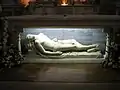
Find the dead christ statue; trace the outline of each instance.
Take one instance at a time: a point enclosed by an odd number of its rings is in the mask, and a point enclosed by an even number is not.
[[[98,46],[98,44],[88,45],[84,45],[78,42],[74,39],[62,40],[57,40],[56,38],[52,40],[44,34],[42,33],[41,33],[37,35],[32,34],[28,34],[27,37],[29,39],[34,38],[34,45],[37,51],[38,51],[43,54],[48,55],[60,55],[64,52],[69,51],[86,51],[90,49],[97,48]]]

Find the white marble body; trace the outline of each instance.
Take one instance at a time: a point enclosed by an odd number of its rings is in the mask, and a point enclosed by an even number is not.
[[[56,39],[52,40],[42,33],[41,33],[37,35],[29,34],[28,33],[27,38],[35,38],[35,42],[37,46],[38,50],[40,47],[40,52],[41,50],[41,49],[45,49],[44,52],[46,50],[50,50],[54,52],[55,52],[62,51],[60,52],[64,51],[71,50],[75,51],[86,50],[93,48],[96,48],[98,46],[96,44],[92,45],[83,45],[78,42],[77,41],[73,39],[63,40],[56,40],[58,39],[54,40]],[[43,50],[41,51],[43,52]]]

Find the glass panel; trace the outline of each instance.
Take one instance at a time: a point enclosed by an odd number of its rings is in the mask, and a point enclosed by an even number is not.
[[[105,50],[106,36],[104,32],[101,32],[104,30],[101,28],[24,28],[22,36],[22,53],[26,55],[26,60],[33,60],[35,59],[40,61],[41,60],[46,59],[44,58],[51,59],[65,59],[70,58],[68,59],[76,58],[80,60],[84,58],[84,60],[87,59],[93,58],[97,60],[103,58],[104,53]]]

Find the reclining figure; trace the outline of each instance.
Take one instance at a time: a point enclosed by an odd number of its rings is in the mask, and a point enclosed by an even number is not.
[[[87,51],[89,49],[95,48],[99,46],[97,44],[89,45],[83,45],[78,42],[77,41],[73,39],[63,40],[59,40],[55,39],[57,40],[54,39],[52,40],[42,33],[41,33],[37,35],[29,34],[27,36],[28,39],[34,38],[34,44],[36,49],[41,53],[48,55],[60,55],[63,53],[61,52],[70,51]]]

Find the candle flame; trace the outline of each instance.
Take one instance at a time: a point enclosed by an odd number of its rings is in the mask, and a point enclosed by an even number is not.
[[[68,0],[61,0],[61,5],[63,6],[67,6],[68,4]]]
[[[20,0],[20,3],[24,5],[25,7],[29,5],[29,2],[33,2],[37,0]]]

